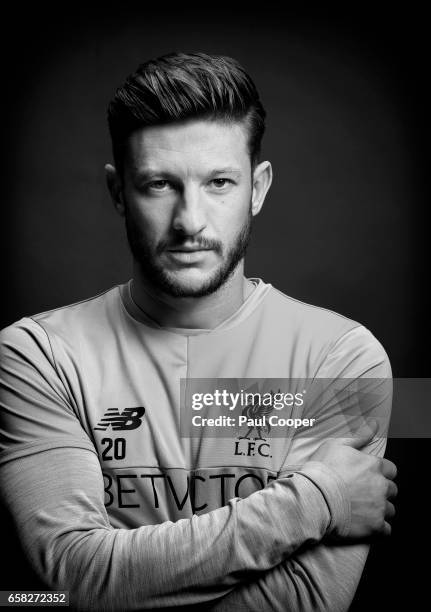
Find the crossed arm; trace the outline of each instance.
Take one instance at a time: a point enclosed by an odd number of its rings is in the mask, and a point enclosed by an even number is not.
[[[311,462],[291,478],[282,478],[244,500],[234,499],[225,506],[201,516],[128,530],[111,528],[103,503],[103,480],[97,456],[87,450],[75,448],[57,448],[5,463],[0,470],[0,482],[6,504],[14,517],[25,551],[39,573],[51,588],[69,589],[78,607],[92,609],[148,609],[201,603],[216,600],[253,577],[258,581],[262,575],[293,555],[301,545],[318,543],[325,534],[346,523],[344,500],[338,498],[337,486],[329,470]],[[320,489],[312,481],[320,479]]]
[[[346,612],[351,604],[361,576],[369,550],[369,543],[363,541],[333,538],[328,533],[320,542],[308,544],[297,549],[295,553],[275,567],[244,585],[240,585],[211,608],[212,612],[244,611],[307,612],[316,610],[320,612]],[[365,450],[370,453],[383,456],[384,443],[382,439]]]
[[[320,462],[309,462],[280,474],[281,478],[243,500],[233,499],[225,506],[201,516],[128,530],[111,528],[103,501],[103,480],[97,456],[83,432],[79,433],[73,413],[65,411],[61,430],[68,433],[66,437],[59,436],[57,431],[48,432],[49,442],[31,444],[23,455],[9,454],[0,467],[0,485],[5,502],[15,521],[26,552],[38,572],[51,588],[70,589],[74,604],[83,609],[146,609],[207,604],[213,611],[238,610],[346,610],[354,594],[367,554],[366,545],[331,545],[323,538],[334,533],[342,538],[348,531],[350,506],[342,483],[335,473]],[[43,408],[52,401],[59,402],[59,392],[43,383],[25,382],[25,372],[20,373],[20,382],[7,365],[2,374],[7,421],[10,416],[12,423],[24,406],[27,392]],[[20,436],[20,427],[14,430],[6,423],[6,436]],[[383,448],[373,447],[373,451],[382,454]],[[283,477],[294,471],[294,477]]]

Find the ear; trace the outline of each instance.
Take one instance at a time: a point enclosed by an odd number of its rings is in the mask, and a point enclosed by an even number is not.
[[[272,183],[272,167],[269,161],[264,161],[256,166],[253,172],[252,206],[252,212],[253,216],[257,215],[260,211],[264,202],[267,193]]]
[[[114,205],[116,209],[120,216],[124,216],[125,212],[125,207],[123,199],[122,190],[122,182],[120,177],[115,167],[110,164],[105,164],[105,170],[107,186],[111,196]]]

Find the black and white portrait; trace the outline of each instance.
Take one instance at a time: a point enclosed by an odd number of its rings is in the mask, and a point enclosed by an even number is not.
[[[392,380],[428,379],[428,322],[425,309],[426,107],[426,58],[421,17],[381,14],[308,15],[261,6],[130,6],[75,7],[66,15],[35,6],[23,16],[11,12],[3,52],[3,236],[4,288],[1,323],[0,478],[4,568],[0,592],[68,591],[71,608],[81,610],[348,611],[389,609],[402,603],[418,610],[426,607],[419,557],[428,496],[425,466],[431,432],[424,399],[393,401]]]

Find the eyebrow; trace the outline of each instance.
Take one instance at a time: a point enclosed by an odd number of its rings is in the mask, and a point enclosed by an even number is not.
[[[242,175],[240,168],[230,167],[224,167],[226,168],[217,169],[213,171],[210,173],[211,175],[218,174],[223,174],[225,173]]]
[[[175,179],[176,177],[174,173],[165,170],[153,168],[146,168],[141,170],[137,169],[135,173],[135,180],[149,180],[155,177],[159,177],[170,178]],[[207,178],[210,178],[220,174],[236,174],[239,178],[242,174],[241,169],[234,167],[216,168],[208,173]]]

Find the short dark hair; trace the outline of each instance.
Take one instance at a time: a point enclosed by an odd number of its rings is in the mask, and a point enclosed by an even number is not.
[[[252,167],[258,162],[265,125],[265,112],[255,85],[238,61],[229,57],[202,53],[178,53],[174,52],[143,63],[126,80],[125,84],[117,90],[108,107],[108,122],[112,143],[114,160],[118,170],[122,172],[126,141],[133,131],[149,126],[160,125],[197,118],[227,121],[244,121],[248,131],[248,146]]]

